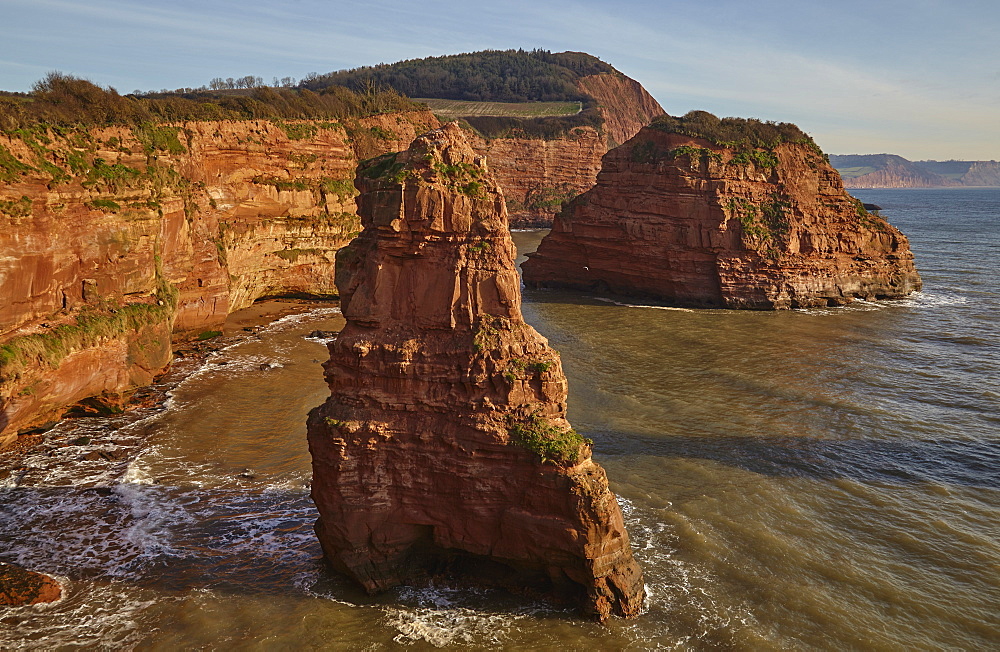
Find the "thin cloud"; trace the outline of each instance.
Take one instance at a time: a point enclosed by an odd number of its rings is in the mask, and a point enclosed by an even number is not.
[[[265,2],[246,0],[147,2],[119,0],[0,0],[9,24],[0,55],[11,64],[0,69],[0,87],[23,91],[46,70],[59,69],[123,89],[196,86],[215,76],[259,75],[266,79],[466,51],[523,47],[585,51],[598,56],[644,84],[671,113],[703,108],[717,113],[796,122],[819,137],[827,151],[857,150],[866,138],[881,149],[921,148],[940,147],[937,157],[998,158],[1000,93],[996,80],[1000,50],[994,35],[1000,19],[1000,4],[983,0],[956,0],[952,4],[845,0],[834,7],[790,0],[675,2],[624,1],[613,6],[588,0],[508,3],[434,0],[420,4],[390,0]]]

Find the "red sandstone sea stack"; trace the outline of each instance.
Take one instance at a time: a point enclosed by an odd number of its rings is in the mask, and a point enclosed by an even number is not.
[[[640,611],[644,591],[641,572],[634,560],[620,510],[603,469],[591,459],[590,445],[565,421],[566,383],[558,354],[521,318],[519,285],[503,196],[483,160],[470,148],[461,129],[452,124],[417,138],[407,152],[377,158],[359,168],[361,235],[338,254],[337,284],[347,325],[331,345],[326,371],[332,397],[310,413],[308,435],[314,470],[312,495],[321,515],[315,527],[328,561],[373,593],[427,577],[455,578],[543,594],[580,604],[584,612],[603,619],[609,615],[632,616]]]
[[[840,178],[813,142],[795,126],[729,118],[721,120],[704,112],[693,112],[681,118],[662,117],[605,156],[596,187],[571,202],[555,220],[552,231],[523,265],[525,283],[537,287],[566,287],[648,297],[681,305],[734,308],[779,309],[847,304],[854,299],[900,298],[922,287],[906,236],[845,192]]]

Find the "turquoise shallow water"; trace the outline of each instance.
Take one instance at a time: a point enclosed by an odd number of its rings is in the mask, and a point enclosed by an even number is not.
[[[304,414],[327,396],[319,368],[325,345],[305,336],[314,329],[336,330],[342,322],[334,308],[321,306],[250,335],[234,323],[222,348],[203,363],[182,363],[163,386],[171,395],[165,410],[61,424],[20,468],[0,471],[0,557],[66,578],[69,598],[49,608],[0,611],[0,647],[39,649],[76,646],[153,649],[596,649],[834,649],[881,650],[997,648],[1000,635],[1000,350],[997,336],[1000,311],[1000,189],[855,191],[909,235],[926,288],[911,299],[818,310],[774,313],[678,310],[555,291],[528,291],[524,316],[561,351],[570,384],[570,420],[594,445],[622,503],[650,593],[647,612],[637,620],[598,626],[557,609],[490,592],[418,586],[370,599],[324,569],[311,527],[315,512],[308,498],[309,464],[304,435]],[[521,252],[536,246],[542,232],[514,233]],[[83,432],[94,441],[89,447],[67,445]],[[96,448],[110,459],[80,460]]]

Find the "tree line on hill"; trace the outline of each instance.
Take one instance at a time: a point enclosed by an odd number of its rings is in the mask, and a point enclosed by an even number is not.
[[[595,74],[616,72],[612,66],[588,54],[571,52],[553,53],[547,50],[494,50],[404,61],[307,76],[300,84],[303,88],[318,90],[333,85],[345,86],[356,91],[373,82],[380,87],[392,88],[407,96],[461,100],[507,102],[546,101],[573,101],[592,102],[592,98],[577,87],[576,81],[581,77]]]
[[[334,72],[323,75],[311,73],[296,86],[294,78],[275,79],[273,86],[265,86],[261,77],[213,78],[206,87],[123,94],[62,72],[52,72],[34,85],[30,93],[0,93],[0,130],[8,132],[41,124],[57,126],[131,124],[193,120],[288,119],[340,119],[423,107],[407,97],[423,97],[504,102],[545,101],[581,101],[583,110],[577,115],[539,118],[476,116],[467,119],[468,125],[487,138],[509,136],[553,139],[565,135],[575,128],[588,126],[600,129],[604,121],[594,99],[576,86],[580,76],[617,72],[612,66],[586,53],[569,52],[555,53],[537,48],[533,50],[497,50],[428,58]]]
[[[358,92],[338,85],[314,91],[308,89],[260,87],[228,92],[201,90],[184,93],[168,93],[137,95],[120,95],[114,88],[103,88],[90,81],[59,72],[52,72],[34,85],[30,94],[8,93],[0,95],[0,130],[9,132],[42,124],[57,126],[132,124],[197,120],[283,119],[342,119],[400,110],[413,110],[422,108],[391,88],[379,88],[372,85]]]

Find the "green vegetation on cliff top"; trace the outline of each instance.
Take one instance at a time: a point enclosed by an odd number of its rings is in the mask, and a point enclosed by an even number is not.
[[[552,53],[545,50],[495,50],[410,60],[334,72],[305,79],[301,85],[314,91],[336,85],[360,92],[373,83],[379,87],[391,88],[409,97],[419,97],[492,102],[567,101],[591,101],[590,97],[576,86],[576,81],[581,77],[595,74],[616,72],[612,66],[586,53],[572,52]]]
[[[469,108],[468,124],[486,137],[560,137],[583,125],[600,129],[603,123],[594,99],[577,86],[580,77],[604,73],[620,74],[613,67],[591,55],[577,52],[554,53],[544,50],[508,50],[479,52],[411,60],[308,76],[297,88],[264,86],[254,83],[243,88],[219,86],[121,95],[114,89],[54,71],[35,84],[31,93],[0,93],[0,131],[11,132],[40,125],[56,127],[153,124],[195,120],[297,119],[312,120],[353,118],[393,111],[417,109],[423,106],[410,101],[407,96],[493,103],[531,103],[516,110]]]
[[[190,120],[301,119],[341,119],[401,110],[412,110],[421,108],[393,90],[370,87],[358,92],[339,86],[331,86],[316,92],[305,89],[260,87],[241,91],[218,91],[200,90],[187,93],[166,93],[139,95],[121,95],[112,88],[103,88],[89,81],[54,71],[35,84],[30,94],[0,94],[0,131],[11,132],[44,124],[57,127],[121,125],[139,125]],[[169,133],[149,132],[150,147],[173,150]]]
[[[342,85],[359,93],[371,88],[389,88],[409,97],[431,98],[436,106],[440,100],[465,101],[464,107],[451,104],[452,112],[445,118],[462,117],[468,125],[487,138],[518,137],[551,139],[562,137],[578,127],[589,126],[601,130],[603,121],[595,99],[578,87],[580,77],[603,73],[620,74],[612,66],[589,54],[577,52],[554,53],[538,49],[532,50],[495,50],[410,60],[334,72],[309,78],[302,82],[303,87],[321,91],[331,85]],[[544,103],[559,103],[559,108]]]
[[[658,130],[707,140],[717,145],[734,149],[758,148],[772,149],[782,143],[806,144],[820,154],[820,149],[808,134],[792,123],[779,123],[749,118],[726,117],[721,119],[709,112],[696,110],[679,117],[664,115],[654,120],[649,126]]]

